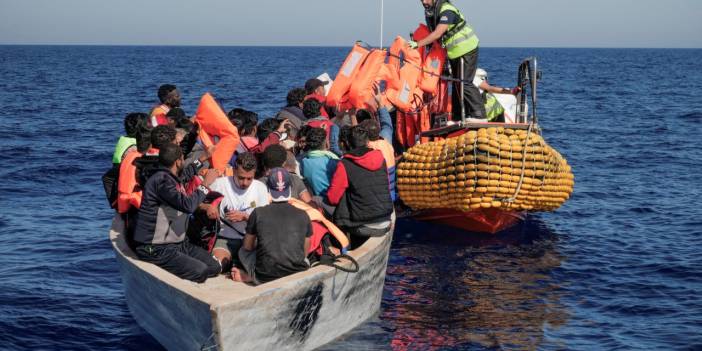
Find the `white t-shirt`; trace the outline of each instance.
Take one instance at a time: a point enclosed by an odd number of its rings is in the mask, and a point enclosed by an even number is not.
[[[270,197],[266,185],[258,180],[253,180],[252,184],[245,190],[239,188],[236,183],[234,177],[221,177],[214,181],[209,188],[222,194],[224,198],[220,204],[220,217],[224,219],[228,211],[234,210],[244,212],[250,215],[254,208],[268,205]],[[232,239],[241,239],[245,233],[246,221],[240,222],[228,222],[236,228],[235,230],[223,222],[221,224],[220,236]]]

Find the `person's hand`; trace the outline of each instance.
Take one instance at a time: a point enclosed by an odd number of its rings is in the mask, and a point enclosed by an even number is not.
[[[218,206],[210,205],[208,205],[206,209],[206,214],[209,219],[215,220],[219,220],[219,211]]]
[[[239,222],[248,220],[248,215],[244,212],[233,210],[226,213],[226,219],[233,222]]]
[[[283,119],[279,126],[277,130],[278,133],[283,133],[287,131],[290,127],[291,125],[291,121],[290,123],[289,119]]]
[[[208,170],[204,178],[203,183],[204,186],[208,186],[212,184],[219,176],[219,172],[215,169],[208,169]]]
[[[516,95],[520,93],[521,92],[521,88],[517,86],[517,87],[512,88],[511,91],[510,91],[512,95]]]
[[[411,40],[407,42],[408,46],[412,49],[417,49],[418,47],[418,43],[416,41],[412,40]]]

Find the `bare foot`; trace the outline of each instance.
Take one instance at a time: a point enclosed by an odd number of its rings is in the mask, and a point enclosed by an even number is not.
[[[231,272],[231,276],[232,280],[240,282],[251,282],[252,280],[251,276],[250,276],[246,273],[235,267],[232,267]]]

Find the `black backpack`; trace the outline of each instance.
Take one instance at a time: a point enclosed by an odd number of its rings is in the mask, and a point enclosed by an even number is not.
[[[116,208],[116,202],[118,195],[118,185],[120,164],[113,164],[113,166],[102,175],[102,181],[104,189],[108,204],[112,209]]]

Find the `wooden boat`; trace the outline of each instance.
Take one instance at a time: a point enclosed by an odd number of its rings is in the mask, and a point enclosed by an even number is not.
[[[358,261],[360,269],[357,273],[347,273],[328,266],[320,266],[255,287],[233,281],[221,275],[200,284],[181,279],[152,264],[140,261],[126,244],[123,220],[117,215],[113,221],[110,237],[119,265],[128,307],[138,324],[157,339],[162,345],[171,350],[304,350],[313,349],[333,340],[354,328],[376,313],[380,306],[392,234],[392,230],[382,237],[371,238],[360,247],[348,253]]]

